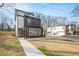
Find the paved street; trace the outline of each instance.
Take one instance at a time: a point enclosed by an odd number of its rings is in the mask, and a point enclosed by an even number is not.
[[[62,39],[70,41],[74,41],[79,42],[79,39],[77,38],[73,38],[61,37]]]
[[[79,42],[79,39],[78,38],[74,38],[64,37],[59,36],[58,38],[57,36],[51,37],[52,36],[46,38],[51,38],[60,39],[66,41],[70,41]]]

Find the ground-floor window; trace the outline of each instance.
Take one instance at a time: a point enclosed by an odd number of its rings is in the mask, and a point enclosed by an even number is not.
[[[23,28],[19,28],[18,30],[18,34],[20,37],[24,37],[24,29]]]
[[[39,28],[29,28],[29,36],[41,36],[41,29]]]
[[[33,28],[29,28],[29,36],[33,36]]]
[[[42,29],[40,28],[24,28],[26,29],[22,28],[19,28],[18,31],[18,35],[19,37],[23,37],[27,36],[25,37],[31,36],[35,37],[36,36],[42,36]]]

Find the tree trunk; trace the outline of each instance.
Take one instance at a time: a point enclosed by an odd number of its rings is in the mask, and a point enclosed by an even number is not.
[[[2,32],[4,29],[4,24],[2,22]]]

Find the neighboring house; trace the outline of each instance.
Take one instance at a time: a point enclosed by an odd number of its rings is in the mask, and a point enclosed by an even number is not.
[[[65,26],[58,26],[54,27],[51,27],[47,28],[47,35],[50,36],[60,36],[65,35]]]
[[[76,28],[76,34],[78,34],[79,36],[79,25],[77,23]]]
[[[67,35],[71,35],[76,34],[76,26],[73,24],[69,25],[61,26],[56,26],[47,28],[47,35],[50,36],[60,36]]]
[[[16,8],[16,17],[15,15],[16,19],[16,36],[19,37],[27,37],[25,38],[32,37],[41,37],[43,34],[43,28],[41,26],[41,19],[35,18],[26,14],[28,13],[20,10],[17,10]]]

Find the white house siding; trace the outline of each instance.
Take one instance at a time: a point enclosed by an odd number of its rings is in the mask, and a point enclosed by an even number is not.
[[[61,36],[65,35],[65,26],[60,26],[56,27],[53,27],[47,28],[47,35],[50,36]]]
[[[18,28],[17,25],[18,27],[17,21],[18,23],[17,19],[17,15],[16,17],[16,37],[18,37]]]
[[[18,23],[18,28],[24,28],[24,17],[18,16],[17,17],[17,21],[18,19],[17,25]]]
[[[24,16],[24,12],[20,11],[17,11],[17,15],[19,15]]]
[[[16,15],[16,37],[18,37],[18,28],[23,28],[24,26],[24,18],[22,17],[20,17],[25,15],[24,14],[24,13],[20,11],[17,11],[15,17]],[[22,16],[17,16],[20,15]]]

